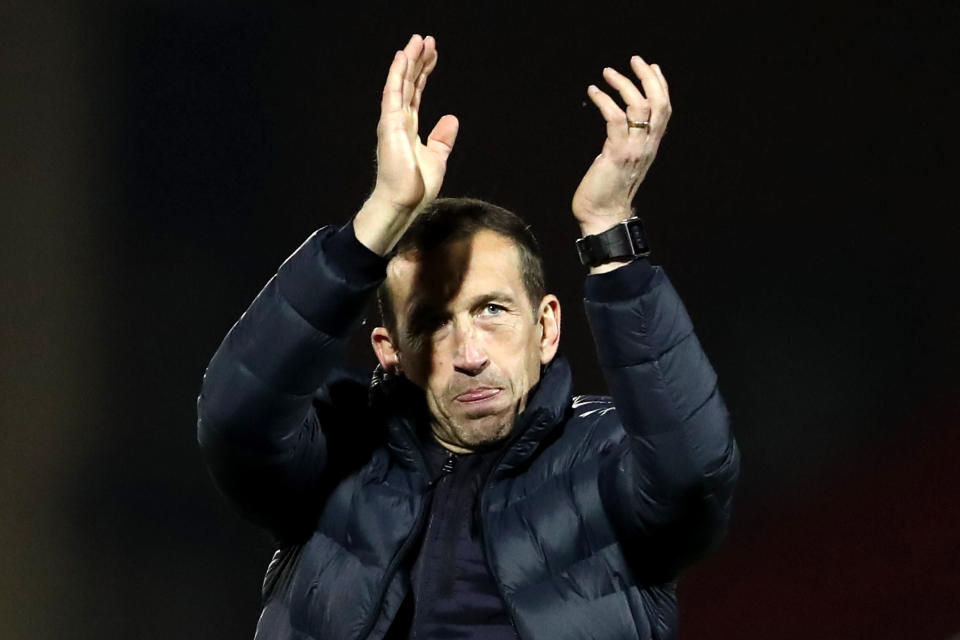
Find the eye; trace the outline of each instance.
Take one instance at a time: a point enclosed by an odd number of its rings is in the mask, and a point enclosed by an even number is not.
[[[415,314],[411,320],[409,328],[409,333],[411,337],[422,336],[433,334],[447,326],[449,323],[449,316],[436,312],[426,311]]]
[[[487,303],[483,308],[481,315],[490,316],[495,316],[502,313],[507,310],[500,305],[492,303]]]
[[[424,328],[426,334],[434,334],[440,331],[449,325],[450,321],[449,317],[439,316],[435,316],[428,321]]]

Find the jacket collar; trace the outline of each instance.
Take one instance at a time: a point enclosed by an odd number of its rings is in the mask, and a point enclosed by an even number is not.
[[[562,421],[568,409],[572,383],[570,367],[566,359],[559,354],[541,370],[541,378],[532,390],[525,410],[517,417],[513,430],[506,443],[503,457],[494,471],[495,475],[502,475],[519,466],[532,455],[556,425]],[[429,437],[430,416],[421,389],[404,378],[388,374],[378,365],[372,377],[370,391],[371,404],[387,422],[389,435],[388,446],[399,463],[426,471],[426,463],[421,438]]]
[[[504,475],[527,460],[545,440],[554,427],[562,421],[568,408],[572,384],[570,367],[566,359],[559,354],[541,370],[541,379],[531,392],[526,408],[517,418],[512,432],[507,444],[507,450],[499,464],[494,470],[494,476]]]

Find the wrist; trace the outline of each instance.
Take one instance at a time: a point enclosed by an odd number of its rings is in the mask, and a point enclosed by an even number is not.
[[[590,274],[602,273],[611,271],[640,258],[648,256],[650,251],[642,221],[634,215],[598,233],[586,234],[575,242],[581,264],[590,268]]]
[[[361,208],[353,220],[354,233],[358,241],[375,253],[384,256],[390,252],[415,218],[415,209],[398,204],[374,191]]]
[[[612,214],[602,215],[587,215],[577,216],[582,236],[594,235],[602,233],[612,228],[618,224],[634,216],[634,211],[627,209]]]

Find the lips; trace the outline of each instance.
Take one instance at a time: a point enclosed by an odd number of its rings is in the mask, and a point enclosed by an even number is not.
[[[476,388],[470,389],[456,396],[455,400],[462,403],[477,403],[491,398],[499,394],[501,390],[500,388],[488,387],[478,387]]]

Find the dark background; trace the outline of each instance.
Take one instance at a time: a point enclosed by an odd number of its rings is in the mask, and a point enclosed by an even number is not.
[[[0,13],[0,180],[3,368],[0,383],[0,634],[5,638],[249,638],[257,621],[259,583],[272,551],[270,538],[237,517],[210,482],[195,443],[195,402],[203,370],[222,337],[285,257],[319,225],[347,221],[371,189],[379,95],[391,56],[413,32],[436,35],[441,56],[424,98],[423,128],[448,111],[462,120],[443,193],[484,197],[513,209],[530,221],[546,249],[550,283],[564,305],[564,350],[573,362],[578,392],[603,392],[580,301],[583,271],[576,261],[569,198],[604,138],[603,123],[584,92],[607,64],[625,71],[633,52],[663,66],[675,110],[661,152],[636,201],[660,262],[682,294],[719,376],[744,458],[733,527],[723,549],[681,580],[681,638],[956,638],[960,632],[960,402],[958,391],[957,137],[952,129],[960,108],[960,10],[952,3],[877,2],[867,6],[798,3],[422,3],[367,3],[336,11],[305,2],[276,3],[278,8],[158,0],[140,3],[6,3]],[[361,335],[356,362],[372,365]]]

